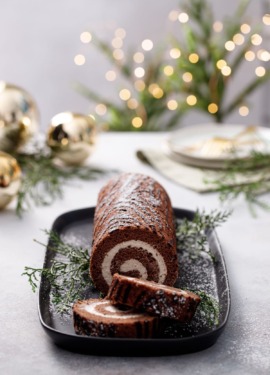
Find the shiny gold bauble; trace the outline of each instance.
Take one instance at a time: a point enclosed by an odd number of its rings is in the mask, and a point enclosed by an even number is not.
[[[92,117],[80,114],[69,112],[64,112],[56,115],[52,118],[47,135],[47,143],[55,156],[67,165],[78,165],[84,162],[92,152],[94,148],[96,136],[96,130],[95,123]]]
[[[23,89],[13,85],[0,81],[0,150],[8,152],[14,151],[27,142],[37,131],[39,122],[39,115],[37,107],[32,97]]]
[[[17,194],[21,184],[21,170],[15,158],[8,154],[4,152],[0,151],[0,209],[2,209],[11,202],[11,201]]]

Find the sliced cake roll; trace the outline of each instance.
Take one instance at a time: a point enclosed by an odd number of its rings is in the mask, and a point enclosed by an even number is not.
[[[169,197],[163,187],[151,177],[140,174],[125,173],[111,180],[107,184],[100,192],[95,212],[94,222],[92,252],[90,266],[90,272],[92,279],[96,286],[102,293],[106,294],[111,283],[113,274],[118,273],[173,286],[178,275],[178,266],[176,250],[176,240],[173,211]]]
[[[132,310],[123,310],[111,304],[109,300],[93,299],[90,299],[76,302],[73,307],[73,316],[75,332],[80,335],[83,335],[99,337],[111,337],[134,338],[149,338],[154,336],[158,329],[158,319],[145,313],[139,313]]]
[[[180,322],[189,322],[192,318],[200,301],[200,297],[191,292],[159,284],[152,282],[126,276],[115,274],[112,281],[107,297],[113,304],[131,306],[139,311],[144,311],[150,314],[163,318],[175,319]]]

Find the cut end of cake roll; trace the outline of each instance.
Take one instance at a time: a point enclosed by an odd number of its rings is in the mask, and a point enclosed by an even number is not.
[[[131,338],[151,338],[158,332],[158,319],[145,313],[135,312],[131,309],[125,310],[119,308],[111,304],[110,300],[100,299],[87,299],[89,300],[77,301],[73,307],[73,315],[74,327],[76,334],[97,337],[108,337]]]
[[[176,247],[176,240],[173,209],[168,195],[162,186],[152,178],[141,174],[125,173],[108,182],[99,195],[94,218],[93,240],[90,267],[91,278],[98,290],[105,294],[107,293],[114,273],[118,273],[147,280],[152,280],[156,282],[168,285],[174,285],[178,275],[178,267]]]
[[[185,323],[189,322],[193,317],[200,302],[200,297],[195,294],[195,293],[159,284],[152,282],[126,276],[115,274],[112,281],[107,297],[113,304],[119,305],[130,306],[139,311],[143,311],[161,318],[167,318],[176,320]]]

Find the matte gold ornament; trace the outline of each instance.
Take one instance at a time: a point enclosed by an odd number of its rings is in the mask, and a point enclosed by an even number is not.
[[[0,150],[3,151],[10,152],[15,150],[26,143],[37,131],[39,122],[39,113],[35,102],[28,92],[19,87],[0,81]]]
[[[16,159],[10,155],[4,152],[0,151],[0,209],[2,209],[8,205],[11,201],[17,194],[19,190],[21,183],[21,170],[18,164]]]
[[[79,165],[85,161],[93,151],[95,143],[96,133],[95,121],[89,116],[68,112],[64,112],[56,115],[52,118],[47,135],[47,143],[56,157],[68,165]]]

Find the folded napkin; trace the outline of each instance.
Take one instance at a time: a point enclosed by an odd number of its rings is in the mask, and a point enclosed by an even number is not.
[[[185,187],[200,193],[208,192],[218,190],[218,184],[214,181],[219,181],[224,178],[224,170],[216,170],[205,168],[190,166],[175,160],[162,150],[151,149],[137,150],[137,157],[142,161],[150,165],[166,177],[179,184]],[[259,170],[258,170],[243,174],[238,172],[233,180],[226,180],[226,185],[240,185],[258,181],[262,179],[262,172]],[[264,173],[264,178],[270,179],[270,175],[269,171],[267,177]]]

